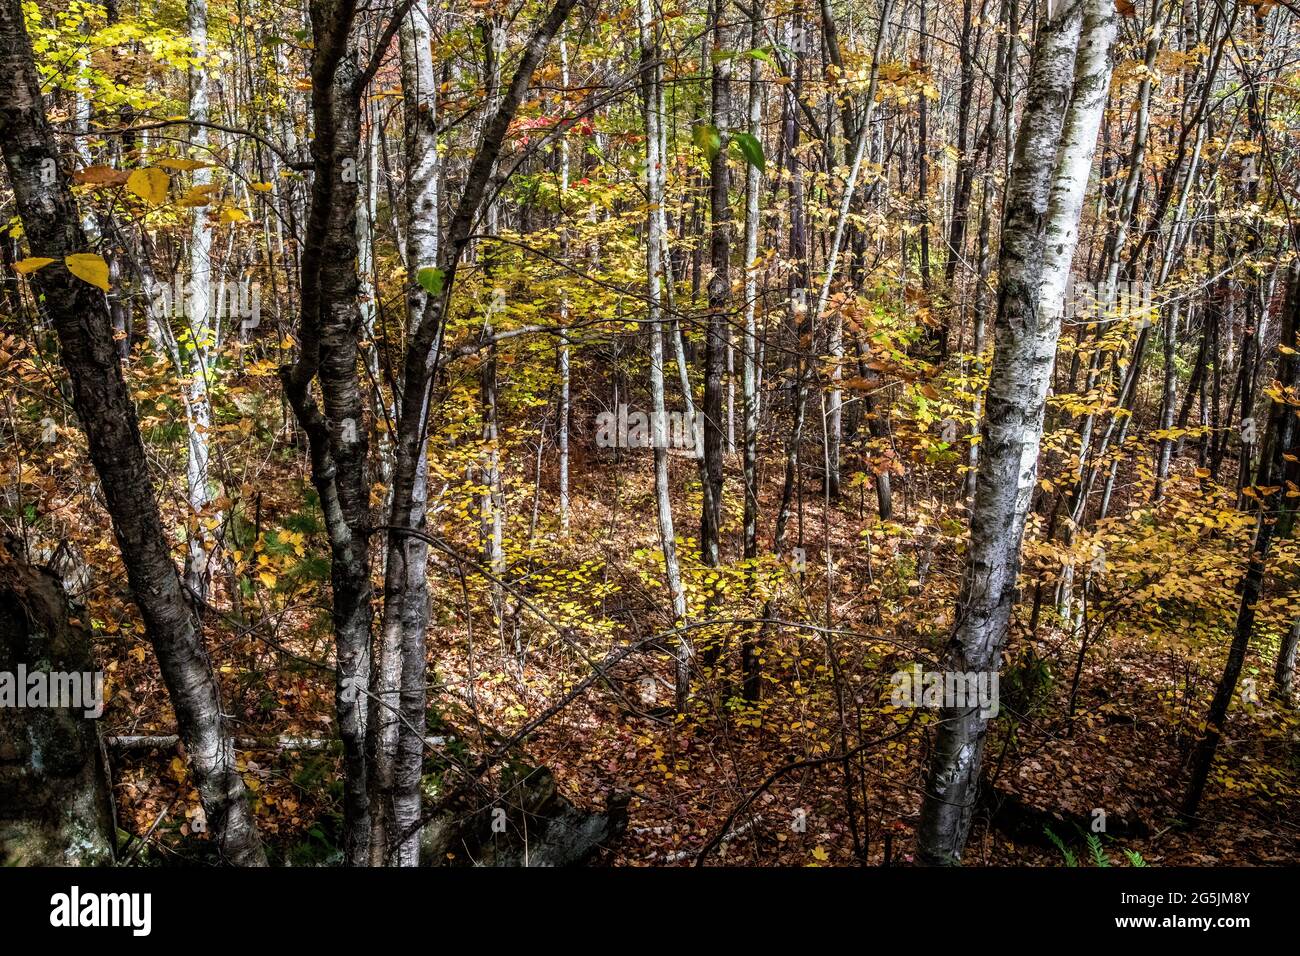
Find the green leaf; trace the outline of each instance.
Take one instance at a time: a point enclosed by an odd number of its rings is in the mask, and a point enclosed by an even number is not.
[[[1123,852],[1132,867],[1147,867],[1148,865],[1137,850],[1124,849]]]
[[[756,137],[748,133],[737,132],[732,135],[732,141],[739,149],[747,162],[761,172],[765,172],[765,159],[762,144]]]
[[[1078,858],[1051,829],[1048,825],[1044,825],[1043,830],[1047,837],[1062,854],[1067,867],[1078,867]]]
[[[721,147],[721,137],[717,128],[710,124],[699,124],[694,128],[693,139],[695,144],[705,155],[711,163],[718,154]]]
[[[437,296],[441,294],[444,280],[444,274],[442,270],[435,267],[425,267],[418,270],[417,275],[417,280],[420,286],[431,296]]]
[[[1110,867],[1111,863],[1108,857],[1105,853],[1100,838],[1095,834],[1089,834],[1087,837],[1087,843],[1095,866],[1100,867]]]

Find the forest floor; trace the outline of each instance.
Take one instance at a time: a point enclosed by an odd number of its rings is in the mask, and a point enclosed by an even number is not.
[[[1114,865],[1128,865],[1123,851],[1135,851],[1150,865],[1265,865],[1300,862],[1300,718],[1272,703],[1234,709],[1200,826],[1190,831],[1175,825],[1191,724],[1206,708],[1221,661],[1215,654],[1191,665],[1134,632],[1104,639],[1084,658],[1073,722],[1067,719],[1070,677],[1080,642],[1058,633],[1044,633],[1036,648],[1055,676],[1023,717],[1002,720],[987,749],[985,783],[967,860],[998,865],[1060,865],[1064,858],[1044,831],[1046,826],[1089,866],[1086,842],[1099,808],[1106,813],[1103,845]],[[585,799],[614,789],[633,792],[630,833],[608,861],[620,865],[692,864],[703,846],[723,832],[736,833],[708,858],[736,865],[854,864],[861,853],[870,864],[908,862],[918,813],[929,731],[924,720],[895,741],[865,750],[853,763],[856,837],[849,826],[842,761],[790,770],[759,792],[772,775],[798,763],[839,753],[839,703],[829,689],[828,650],[820,637],[785,629],[775,639],[787,646],[767,656],[776,666],[758,711],[722,697],[738,682],[736,649],[720,663],[722,693],[705,694],[688,719],[664,723],[630,715],[611,694],[594,695],[541,732],[529,750]],[[896,732],[907,715],[889,706],[889,675],[906,660],[893,640],[938,650],[945,634],[961,562],[904,513],[873,536],[870,556],[854,509],[832,508],[828,516],[837,583],[832,603],[833,626],[850,633],[835,638],[847,709],[861,722],[848,747]],[[609,525],[609,495],[589,487],[574,509],[589,534],[577,533],[586,550],[598,541],[610,564],[657,543],[654,520],[598,537]],[[820,483],[804,487],[804,540],[813,581],[825,548]],[[648,459],[619,470],[629,498],[650,499]],[[880,582],[900,567],[909,575],[926,548],[935,548],[926,580]],[[793,605],[814,617],[825,604],[825,588],[790,598]],[[776,513],[780,476],[766,486],[762,514]],[[1269,674],[1271,658],[1251,658],[1246,673]],[[865,603],[859,589],[878,592],[883,608]],[[726,526],[738,551],[738,521]],[[443,650],[448,661],[456,658],[454,640]],[[695,515],[678,510],[679,528]],[[743,812],[730,814],[757,792]]]
[[[934,660],[949,628],[961,571],[962,506],[935,511],[933,491],[897,480],[893,521],[876,520],[871,486],[851,489],[827,511],[819,481],[811,476],[798,495],[786,542],[804,548],[805,574],[777,570],[761,580],[773,620],[828,626],[823,630],[774,623],[763,640],[763,699],[755,706],[738,700],[738,634],[753,625],[719,624],[724,646],[697,686],[689,714],[674,716],[669,648],[630,655],[532,734],[524,747],[529,764],[549,766],[569,799],[596,810],[613,793],[631,794],[628,832],[599,862],[621,866],[692,865],[708,845],[707,862],[746,865],[904,864],[910,860],[932,712],[890,706],[890,675],[914,661]],[[1046,624],[1030,635],[1022,606],[1003,679],[1003,712],[990,737],[968,862],[1002,865],[1060,865],[1064,859],[1048,830],[1086,865],[1092,865],[1085,838],[1104,811],[1103,849],[1113,866],[1129,865],[1129,851],[1150,865],[1264,865],[1300,862],[1300,718],[1268,700],[1234,709],[1197,828],[1175,827],[1185,756],[1221,665],[1223,647],[1187,654],[1129,627],[1094,634],[1079,672],[1072,719],[1068,715],[1080,640]],[[492,589],[444,567],[434,573],[430,654],[439,718],[469,752],[478,754],[544,711],[615,647],[668,630],[649,453],[589,458],[575,473],[571,529],[566,537],[547,518],[513,570],[500,619],[492,613]],[[329,734],[332,715],[327,580],[312,562],[310,521],[303,549],[292,516],[280,515],[279,541],[300,564],[241,610],[250,627],[210,613],[207,629],[237,735]],[[336,755],[250,750],[241,759],[267,840],[285,860],[301,864],[333,860],[339,800]],[[111,576],[100,573],[91,599],[112,694],[104,726],[109,734],[171,733],[171,717],[152,656]],[[193,859],[197,801],[181,758],[155,751],[120,755],[113,761],[119,820],[137,834],[156,826],[149,859]],[[693,461],[674,455],[675,514],[693,613],[701,614],[710,572],[692,559],[699,498]],[[741,572],[722,577],[714,617],[733,621],[759,618],[763,605]],[[294,478],[260,483],[259,522],[269,528],[278,503],[295,501]],[[739,553],[741,493],[731,480],[727,489],[723,564]],[[760,540],[769,543],[780,494],[780,473],[762,475]],[[1255,649],[1245,671],[1266,684],[1271,658]],[[111,546],[87,545],[96,571],[117,560]],[[526,534],[532,490],[518,496],[520,534]],[[828,535],[834,572],[829,600],[824,583]],[[84,538],[103,542],[88,511]],[[459,546],[472,553],[478,542],[463,534]],[[1049,597],[1041,618],[1056,620]],[[555,483],[544,467],[543,490]]]

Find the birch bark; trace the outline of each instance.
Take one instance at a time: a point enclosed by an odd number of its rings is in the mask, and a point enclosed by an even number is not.
[[[1078,217],[1091,166],[1111,68],[1110,49],[1116,24],[1113,0],[1080,0],[1062,5],[1040,25],[1006,201],[999,266],[999,290],[992,361],[971,522],[971,540],[955,626],[945,658],[945,670],[994,672],[998,669],[1016,597],[1022,535],[1036,478],[1046,396],[1059,334],[1066,275],[1077,238]],[[930,865],[960,863],[976,799],[988,720],[977,709],[952,704],[941,709],[918,831],[917,860]]]

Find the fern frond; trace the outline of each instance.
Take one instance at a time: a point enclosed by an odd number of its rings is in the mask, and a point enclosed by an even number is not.
[[[1051,829],[1048,825],[1044,825],[1044,832],[1053,845],[1061,852],[1067,867],[1075,867],[1079,866],[1077,857]]]
[[[1096,867],[1106,868],[1112,865],[1110,860],[1103,848],[1101,839],[1098,835],[1094,833],[1087,834],[1087,843],[1093,863]]]

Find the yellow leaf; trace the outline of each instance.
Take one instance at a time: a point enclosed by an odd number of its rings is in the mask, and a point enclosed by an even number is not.
[[[258,574],[259,580],[268,588],[275,588],[277,581],[276,575],[268,571],[263,571]]]
[[[234,207],[227,207],[222,210],[220,220],[223,223],[229,223],[248,220],[247,214],[241,209]]]
[[[64,261],[67,268],[72,274],[86,282],[99,288],[105,292],[109,291],[109,268],[107,263],[100,255],[92,253],[80,253],[67,256]]]
[[[212,200],[209,195],[210,190],[206,187],[193,187],[186,191],[177,201],[177,205],[184,207],[201,207],[209,205]]]
[[[251,182],[250,186],[254,191],[261,192],[267,192],[273,190],[273,184],[265,182]]]
[[[126,186],[128,190],[152,205],[158,205],[165,201],[170,183],[170,177],[163,170],[155,168],[145,168],[133,171],[128,178]]]
[[[158,165],[166,168],[183,171],[192,171],[198,169],[210,167],[213,164],[194,160],[178,158],[163,159],[158,161]]]
[[[821,846],[817,846],[812,852],[812,856],[819,861],[825,862],[829,859],[829,855],[825,848]]]
[[[13,264],[14,269],[20,274],[25,275],[34,272],[55,261],[54,259],[45,257],[29,257],[18,261]]]

